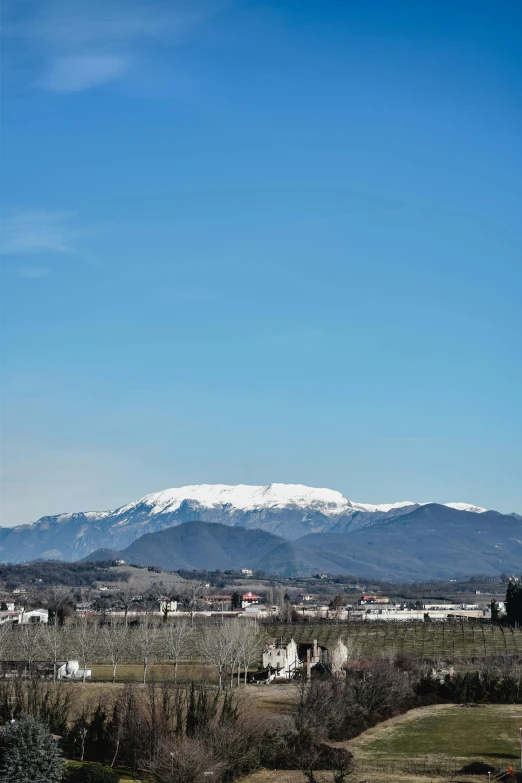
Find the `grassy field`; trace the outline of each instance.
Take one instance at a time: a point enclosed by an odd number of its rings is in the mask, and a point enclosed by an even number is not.
[[[505,771],[511,764],[516,771],[520,769],[519,752],[519,728],[522,724],[522,705],[487,705],[476,707],[468,707],[457,705],[439,705],[414,710],[378,725],[351,741],[333,744],[347,748],[354,754],[354,769],[349,779],[351,783],[400,783],[446,783],[450,780],[464,783],[486,779],[488,776],[470,776],[459,771],[473,761],[482,761]],[[245,778],[241,783],[304,783],[305,779],[301,772],[261,770]],[[317,775],[318,781],[332,783],[332,772],[324,772]]]
[[[354,649],[354,657],[371,658],[404,651],[418,657],[454,659],[509,654],[522,656],[522,631],[506,627],[472,622],[418,623],[366,621],[360,622],[266,627],[267,635],[288,641],[293,637],[297,643],[311,644],[315,638],[325,648],[332,648],[339,638],[350,642]]]
[[[214,670],[197,663],[188,662],[178,664],[178,682],[202,681],[214,683],[217,679]],[[122,663],[117,667],[116,682],[143,682],[143,665],[136,663]],[[147,671],[147,682],[173,681],[173,664],[149,664]],[[95,682],[112,682],[112,665],[100,663],[94,663],[90,666]]]
[[[522,724],[522,705],[438,705],[413,710],[404,715],[382,723],[343,745],[354,754],[358,766],[362,770],[368,768],[386,768],[393,772],[409,772],[455,768],[459,770],[472,761],[482,761],[495,767],[505,769],[511,765],[516,769],[520,767],[519,728]]]
[[[147,590],[160,583],[170,587],[174,585],[180,586],[186,583],[186,580],[179,576],[179,574],[166,572],[156,573],[145,568],[139,568],[125,564],[124,566],[116,566],[109,569],[113,574],[117,574],[124,572],[129,574],[130,578],[128,582],[124,581],[117,583],[111,583],[115,586],[123,586],[130,584],[138,590]]]

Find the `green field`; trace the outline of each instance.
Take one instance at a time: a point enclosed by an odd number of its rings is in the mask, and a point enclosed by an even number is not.
[[[311,644],[316,638],[321,646],[331,649],[340,637],[354,649],[352,657],[371,658],[401,652],[405,652],[420,657],[453,659],[499,655],[522,655],[522,631],[506,627],[480,623],[469,622],[421,623],[365,621],[361,622],[280,626],[266,627],[266,634],[288,642],[293,637],[297,643]]]
[[[482,761],[496,768],[505,769],[512,765],[516,771],[520,768],[519,728],[522,724],[522,705],[481,705],[477,706],[455,705],[439,705],[432,707],[420,708],[381,724],[344,745],[353,752],[359,769],[385,767],[391,771],[417,772],[442,770],[457,771],[473,761]]]

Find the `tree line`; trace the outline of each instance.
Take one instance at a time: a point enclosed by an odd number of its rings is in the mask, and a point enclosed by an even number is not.
[[[131,622],[124,618],[107,617],[103,620],[93,616],[79,616],[62,626],[56,616],[49,624],[0,625],[0,663],[4,676],[10,673],[10,662],[23,662],[25,676],[38,676],[39,670],[38,663],[46,660],[52,670],[52,678],[56,680],[59,662],[77,660],[83,670],[83,681],[92,662],[108,664],[112,667],[112,681],[116,682],[119,665],[123,663],[139,663],[142,667],[142,682],[146,683],[150,665],[159,662],[172,665],[172,681],[177,682],[179,663],[185,660],[196,659],[215,671],[219,690],[247,681],[248,669],[260,659],[262,644],[260,634],[252,621],[244,619],[211,623],[195,628],[188,618],[177,618],[162,622],[156,617],[146,614]]]
[[[116,565],[116,561],[85,562],[72,562],[50,561],[35,562],[24,564],[0,563],[0,582],[8,591],[33,584],[43,587],[61,585],[76,587],[88,587],[99,581],[108,582],[127,582],[131,575],[121,567],[116,571],[110,569]]]

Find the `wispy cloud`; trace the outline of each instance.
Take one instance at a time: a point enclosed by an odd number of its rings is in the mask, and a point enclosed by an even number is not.
[[[120,78],[127,70],[129,66],[129,59],[119,56],[97,55],[75,56],[56,57],[50,63],[48,68],[41,81],[41,85],[54,92],[77,92]]]
[[[25,68],[37,69],[36,83],[45,89],[56,92],[77,92],[121,79],[139,64],[141,57],[152,44],[164,43],[170,45],[180,39],[187,29],[208,16],[215,0],[87,0],[11,0],[7,0],[7,19],[4,25],[4,35],[10,46],[10,54],[19,61],[23,59]]]
[[[48,267],[32,266],[26,267],[20,267],[18,270],[17,276],[24,279],[37,279],[48,276],[50,274],[50,270]]]
[[[76,240],[82,233],[73,227],[71,222],[76,213],[68,212],[37,210],[13,211],[2,219],[2,237],[0,247],[2,255],[16,255],[52,252],[56,253],[77,254]]]

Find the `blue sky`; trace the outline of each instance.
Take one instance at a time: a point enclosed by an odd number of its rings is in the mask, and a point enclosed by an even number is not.
[[[2,524],[22,523],[59,511],[113,508],[148,492],[189,483],[292,482],[335,488],[357,502],[466,501],[501,510],[522,512],[522,232],[519,213],[522,200],[522,11],[519,2],[502,0],[322,0],[235,2],[6,0],[3,21],[2,358]]]

